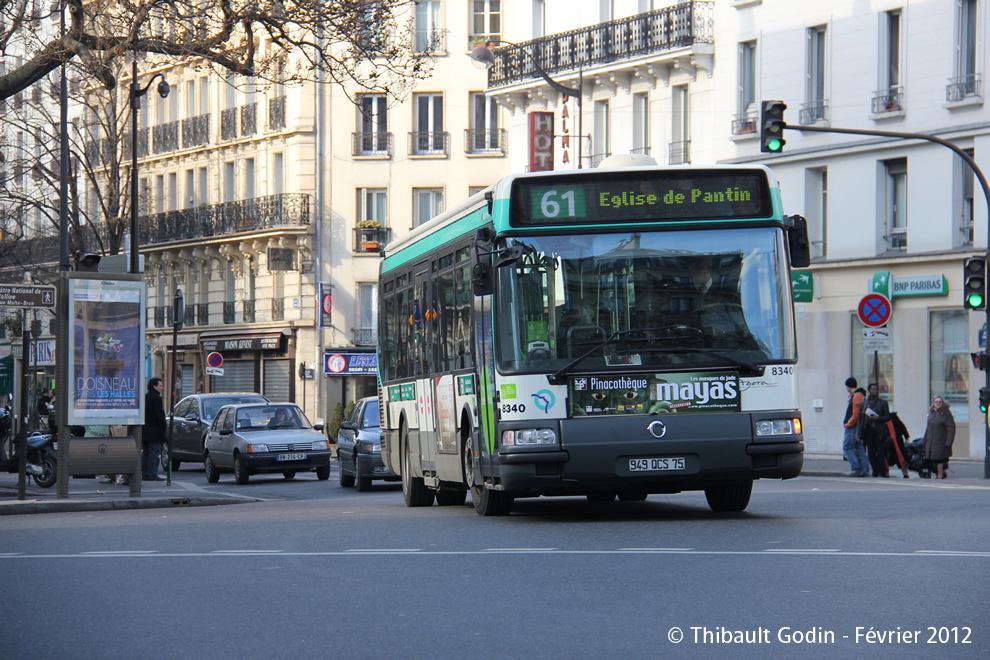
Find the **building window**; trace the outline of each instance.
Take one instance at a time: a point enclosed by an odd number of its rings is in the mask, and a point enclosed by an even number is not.
[[[164,175],[156,175],[155,180],[155,190],[156,212],[162,214],[165,210],[166,197],[165,188],[165,180]]]
[[[811,245],[811,256],[823,258],[827,255],[826,245],[827,229],[828,172],[826,167],[810,168],[806,170],[806,196],[805,207],[807,216],[809,236]]]
[[[956,23],[954,77],[950,79],[946,92],[946,102],[961,101],[968,97],[982,97],[982,84],[981,75],[977,70],[977,39],[978,9],[977,0],[955,0],[956,8]]]
[[[375,54],[384,52],[386,42],[386,34],[381,28],[384,18],[381,1],[370,1],[364,3],[362,20],[355,43],[367,53]]]
[[[471,0],[471,31],[468,49],[484,44],[488,41],[500,42],[501,26],[501,0]]]
[[[360,345],[374,345],[376,336],[378,299],[378,283],[357,283],[357,298],[356,323],[354,329],[354,343]]]
[[[505,148],[503,134],[500,129],[498,105],[494,98],[489,98],[482,92],[471,93],[471,127],[468,137],[468,153],[476,153],[495,152],[504,153]]]
[[[446,155],[446,136],[443,129],[443,94],[424,93],[414,95],[414,124],[415,130],[412,135],[412,153],[416,155]]]
[[[202,166],[199,170],[199,200],[201,205],[209,205],[208,169]]]
[[[755,134],[758,117],[758,111],[756,105],[756,41],[749,41],[738,44],[738,70],[737,74],[738,82],[736,114],[732,127],[732,135],[738,135]]]
[[[881,13],[881,22],[879,64],[879,81],[878,90],[873,99],[872,112],[876,114],[899,111],[903,109],[903,89],[901,85],[900,69],[901,57],[901,40],[900,36],[901,22],[901,14],[900,9]]]
[[[641,92],[632,94],[632,118],[633,122],[632,131],[632,148],[631,153],[650,154],[650,148],[649,96],[647,92]]]
[[[244,162],[244,199],[253,199],[255,196],[255,160],[252,158],[247,158]]]
[[[358,97],[358,114],[359,130],[358,130],[356,155],[390,155],[389,140],[387,121],[387,100],[385,95],[375,94],[365,94]]]
[[[185,190],[184,195],[186,202],[185,206],[188,208],[192,208],[195,204],[195,170],[190,169],[185,172]]]
[[[827,36],[827,27],[823,25],[809,28],[806,33],[807,41],[805,102],[801,107],[798,121],[802,124],[811,124],[822,121],[828,121],[828,103],[826,94]]]
[[[366,221],[366,224],[377,222],[379,227],[387,227],[387,189],[373,189],[365,188],[358,191],[358,215],[359,221]]]
[[[418,226],[428,221],[443,212],[443,189],[414,189],[414,226]]]
[[[444,48],[443,39],[442,14],[442,5],[441,0],[421,0],[415,5],[414,20],[414,29],[413,42],[414,52],[421,53],[432,53],[443,52]]]
[[[894,364],[892,351],[868,351],[864,349],[863,325],[859,320],[856,314],[851,314],[850,318],[851,328],[851,352],[852,376],[856,378],[862,388],[867,390],[870,383],[878,382],[880,396],[890,404],[893,411],[893,404]],[[886,324],[892,338],[897,336],[893,327],[894,323],[893,319]],[[877,376],[877,365],[879,369],[879,380]]]
[[[669,164],[677,164],[690,163],[690,139],[688,86],[680,85],[672,87],[672,109],[671,142],[669,146]]]
[[[224,197],[223,202],[233,202],[236,198],[236,194],[235,190],[236,186],[235,177],[235,167],[234,162],[226,162],[224,165]]]
[[[605,158],[610,155],[610,115],[609,100],[595,100],[593,112],[594,130],[592,145],[592,150],[590,167],[596,167]]]
[[[970,360],[968,344],[968,317],[964,310],[930,311],[930,391],[928,401],[933,400],[935,396],[941,396],[952,408],[952,413],[957,423],[969,423],[969,368]]]
[[[959,241],[954,241],[954,245],[972,245],[974,237],[974,195],[975,175],[971,166],[960,157],[953,158],[957,164],[959,196],[959,228],[961,236]],[[973,158],[975,153],[973,149],[964,149],[965,153]]]
[[[284,193],[284,155],[280,153],[273,154],[272,170],[272,187],[271,194],[280,195]]]
[[[469,186],[469,197],[473,196],[487,189],[489,186]]]
[[[885,216],[887,235],[888,249],[895,250],[907,250],[907,224],[908,220],[907,209],[907,159],[901,158],[884,162],[885,176],[885,202],[886,212]]]

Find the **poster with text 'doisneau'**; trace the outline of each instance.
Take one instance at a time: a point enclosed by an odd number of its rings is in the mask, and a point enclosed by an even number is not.
[[[68,423],[72,425],[135,425],[144,423],[144,392],[143,361],[145,352],[143,298],[145,282],[120,280],[69,280],[69,398]]]

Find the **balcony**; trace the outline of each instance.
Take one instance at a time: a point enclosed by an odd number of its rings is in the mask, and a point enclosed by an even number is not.
[[[256,301],[246,299],[242,301],[242,309],[243,321],[246,323],[254,323],[256,319]]]
[[[269,128],[272,130],[280,130],[286,128],[286,99],[285,95],[269,99]]]
[[[357,346],[377,346],[377,335],[376,328],[352,328],[353,344]]]
[[[506,154],[507,144],[507,130],[494,128],[495,129],[465,129],[465,152],[469,154],[484,155],[492,155],[501,156]]]
[[[139,218],[140,244],[145,245],[182,241],[283,227],[307,227],[310,223],[309,196],[305,194],[287,193],[191,209],[177,210]]]
[[[251,103],[239,107],[241,127],[240,134],[243,137],[257,134],[257,103]]]
[[[153,154],[159,154],[172,152],[178,149],[179,122],[176,121],[153,126]]]
[[[196,315],[196,325],[209,325],[209,307],[208,303],[200,303],[195,305]]]
[[[735,137],[746,136],[755,136],[757,132],[758,117],[758,113],[754,112],[745,112],[739,114],[732,120],[731,129],[731,135]]]
[[[888,113],[901,112],[904,108],[904,96],[903,87],[897,86],[875,92],[872,99],[871,108],[872,114],[878,115]]]
[[[271,303],[271,321],[280,321],[284,320],[284,313],[285,307],[283,298],[272,298]]]
[[[388,132],[370,132],[366,133],[358,132],[352,133],[352,155],[363,157],[391,158],[393,147],[393,134]]]
[[[409,132],[409,154],[413,156],[422,156],[444,158],[449,157],[449,147],[450,139],[449,132]]]
[[[221,111],[221,140],[234,140],[237,136],[237,129],[236,125],[237,113],[238,108],[230,108]]]
[[[673,142],[669,143],[668,163],[672,165],[679,164],[686,164],[690,163],[690,140]]]
[[[150,128],[138,129],[138,145],[137,143],[138,158],[146,158],[149,154],[149,140]],[[125,133],[123,137],[123,158],[128,161],[133,159],[132,150],[132,133]]]
[[[222,304],[222,318],[224,324],[234,324],[236,321],[236,303],[233,301],[224,301]]]
[[[207,144],[209,140],[209,115],[204,114],[182,120],[182,144],[183,148],[189,148],[202,145]]]
[[[799,111],[799,124],[804,125],[811,125],[816,123],[829,121],[829,106],[827,100],[818,100],[801,104]]]
[[[692,1],[567,32],[542,37],[518,44],[533,56],[531,58],[513,46],[497,48],[493,51],[495,63],[489,70],[489,89],[542,81],[542,77],[536,68],[536,64],[561,83],[555,74],[574,73],[583,67],[586,78],[598,67],[608,66],[611,72],[626,71],[650,79],[654,84],[659,77],[665,81],[672,67],[690,71],[700,68],[711,73],[714,56],[714,1]]]
[[[946,102],[951,103],[960,102],[969,99],[982,99],[982,76],[978,73],[973,73],[949,79],[949,83],[946,88]]]
[[[354,248],[354,253],[375,254],[380,254],[381,250],[387,242],[389,230],[384,227],[356,227],[354,230],[355,237]]]

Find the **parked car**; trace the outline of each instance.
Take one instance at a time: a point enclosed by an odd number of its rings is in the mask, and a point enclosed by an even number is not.
[[[318,480],[327,480],[330,475],[330,462],[331,454],[329,444],[322,432],[323,424],[311,425],[298,405],[289,403],[239,404],[226,406],[220,409],[208,432],[204,464],[208,483],[217,483],[221,472],[232,471],[238,484],[246,484],[253,473],[282,473],[286,479],[292,479],[300,471],[315,470]]]
[[[339,484],[344,487],[357,486],[357,491],[365,491],[369,489],[373,479],[392,481],[398,481],[400,477],[391,474],[385,466],[381,457],[381,435],[379,412],[379,403],[377,397],[367,397],[357,401],[347,419],[341,423],[337,438],[337,456],[339,463]]]
[[[177,471],[183,461],[200,463],[204,461],[206,438],[210,427],[217,413],[223,406],[242,403],[266,403],[270,400],[259,393],[208,393],[191,395],[183,398],[174,406],[172,414],[168,416],[168,422],[175,418],[172,443],[172,453],[170,457],[167,443],[162,445],[161,462],[163,470],[168,471],[168,464],[171,459],[173,472]]]

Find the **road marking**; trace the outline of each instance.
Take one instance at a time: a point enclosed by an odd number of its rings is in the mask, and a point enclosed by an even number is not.
[[[693,550],[693,548],[653,548],[645,547],[639,548],[634,547],[630,548],[621,548],[617,550],[620,552],[642,552],[646,553],[653,552],[673,552],[677,553],[684,552],[689,552]]]
[[[345,552],[351,553],[410,553],[421,552],[423,549],[415,548],[392,548],[388,549],[350,549]]]
[[[488,548],[480,551],[486,553],[549,553],[559,551],[555,548]]]
[[[777,548],[770,548],[765,550],[762,552],[775,553],[810,553],[814,554],[823,553],[836,553],[842,551],[839,549],[799,549]]]
[[[110,555],[114,556],[139,555],[145,555],[157,553],[155,550],[105,550],[101,551],[90,551],[82,552],[83,555]]]
[[[279,554],[283,553],[283,550],[216,550],[211,552],[211,554],[235,554],[256,555]]]

